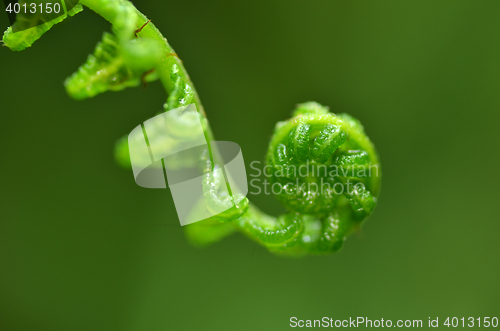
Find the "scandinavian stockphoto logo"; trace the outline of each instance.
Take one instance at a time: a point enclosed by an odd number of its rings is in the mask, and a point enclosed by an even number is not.
[[[5,7],[5,12],[7,13],[9,20],[13,32],[17,32],[38,26],[56,19],[71,13],[73,9],[79,2],[79,0],[3,0]]]
[[[210,141],[206,120],[197,110],[195,103],[162,113],[146,121],[132,130],[128,137],[129,150],[132,167],[135,180],[138,185],[147,188],[164,188],[168,186],[171,191],[180,223],[184,225],[200,221],[209,218],[225,211],[235,206],[238,200],[233,197],[245,197],[248,192],[247,180],[244,162],[240,147],[236,143],[224,141]],[[216,166],[211,174],[216,175],[221,182],[216,194],[222,196],[232,196],[232,206],[207,209],[203,189],[203,166],[199,161],[208,158],[213,161]]]

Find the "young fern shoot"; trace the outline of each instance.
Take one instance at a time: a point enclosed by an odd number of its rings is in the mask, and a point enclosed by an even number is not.
[[[196,208],[226,211],[202,221],[187,225],[185,229],[188,240],[196,245],[203,246],[216,242],[228,235],[238,231],[276,254],[294,256],[310,254],[328,254],[338,251],[342,246],[346,237],[360,226],[371,214],[377,202],[381,178],[378,154],[359,121],[347,114],[334,114],[325,107],[314,102],[298,104],[290,119],[277,123],[270,142],[266,158],[266,174],[273,184],[280,188],[277,198],[289,210],[285,214],[275,217],[265,214],[242,196],[233,196],[221,193],[220,188],[223,174],[220,170],[217,152],[204,154],[197,162],[204,173],[203,184],[204,203]],[[116,91],[158,80],[162,83],[168,96],[163,111],[167,111],[194,104],[199,112],[196,118],[181,112],[172,114],[180,135],[185,134],[193,122],[202,120],[208,144],[214,140],[198,95],[179,57],[158,29],[128,0],[80,0],[79,4],[58,18],[37,26],[16,32],[10,27],[3,36],[4,45],[17,52],[29,47],[55,24],[82,11],[82,5],[91,9],[111,23],[113,33],[105,32],[94,52],[78,70],[66,80],[65,87],[70,96],[79,100],[90,98],[107,91]],[[124,166],[131,166],[126,136],[118,141],[115,153],[118,162]],[[307,175],[302,175],[299,169],[307,168]],[[25,21],[14,24],[30,24]]]

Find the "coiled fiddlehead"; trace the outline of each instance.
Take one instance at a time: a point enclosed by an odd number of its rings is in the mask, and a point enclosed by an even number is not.
[[[366,135],[360,122],[346,114],[335,115],[329,112],[327,108],[313,102],[298,105],[291,119],[277,123],[267,154],[266,176],[270,178],[276,196],[290,211],[276,218],[266,215],[250,204],[248,211],[231,223],[238,230],[275,253],[297,256],[305,254],[325,254],[335,252],[341,248],[346,237],[357,228],[373,212],[380,187],[380,173],[378,157],[373,145]],[[219,226],[212,220],[200,222],[187,227],[188,234],[194,239],[203,238],[200,243],[204,244],[203,228],[213,228]],[[219,225],[226,235],[227,225]],[[231,220],[227,214],[225,221]]]
[[[279,184],[280,190],[277,197],[286,207],[295,212],[316,215],[325,215],[338,208],[343,199],[347,198],[357,218],[363,218],[371,213],[375,205],[376,198],[371,193],[378,194],[379,184],[377,176],[372,176],[372,170],[378,171],[378,158],[373,146],[365,134],[360,122],[346,114],[335,115],[317,103],[306,103],[298,106],[292,119],[277,124],[274,135],[271,140],[267,156],[267,174],[273,182]],[[349,184],[356,187],[352,190]]]
[[[246,197],[226,191],[221,183],[223,175],[217,153],[204,153],[198,161],[203,172],[203,193],[205,198],[191,213],[197,213],[204,210],[226,210],[216,216],[185,226],[187,238],[194,244],[203,246],[213,243],[234,232],[238,231],[277,254],[296,256],[307,254],[325,254],[335,252],[341,248],[346,237],[357,228],[373,212],[380,187],[380,173],[378,155],[359,121],[346,114],[333,114],[325,107],[313,102],[298,105],[291,119],[277,123],[266,157],[266,175],[277,190],[276,196],[287,208],[288,212],[278,217],[267,215],[250,203]],[[115,91],[159,79],[165,88],[168,95],[163,112],[195,104],[200,116],[184,112],[171,112],[172,123],[178,123],[170,130],[174,137],[166,148],[175,149],[175,144],[182,140],[196,121],[202,120],[207,141],[213,141],[213,135],[206,121],[206,116],[198,95],[180,59],[157,28],[127,0],[82,0],[71,11],[57,19],[24,31],[14,33],[10,27],[3,37],[5,45],[14,50],[21,50],[28,47],[55,24],[83,10],[80,4],[88,7],[108,20],[112,25],[113,34],[105,33],[102,40],[84,65],[64,83],[69,95],[76,99],[93,97],[108,90]],[[118,141],[115,153],[118,162],[125,166],[130,166],[126,137]],[[197,161],[189,157],[178,161],[192,163]],[[173,158],[173,163],[166,166],[178,167]]]

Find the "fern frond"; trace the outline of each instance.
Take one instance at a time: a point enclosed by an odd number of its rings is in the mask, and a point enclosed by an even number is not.
[[[29,47],[56,24],[61,22],[68,17],[73,16],[82,11],[83,9],[82,4],[72,4],[68,11],[61,15],[47,14],[38,12],[34,14],[27,14],[21,11],[16,17],[16,21],[13,26],[9,27],[5,32],[3,36],[3,43],[13,51],[20,51]],[[20,5],[28,2],[25,1],[19,1]],[[38,2],[43,3],[43,0]],[[34,3],[32,0],[30,3]]]

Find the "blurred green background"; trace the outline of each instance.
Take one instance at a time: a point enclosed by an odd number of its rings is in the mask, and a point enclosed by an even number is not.
[[[132,173],[117,166],[112,155],[115,141],[161,109],[166,97],[159,83],[78,102],[68,98],[61,83],[83,63],[110,24],[88,10],[56,26],[31,48],[19,54],[0,48],[0,143],[2,176],[0,194],[0,330],[288,330],[290,316],[302,319],[365,317],[373,319],[419,319],[455,317],[500,316],[500,244],[498,155],[500,112],[500,2],[492,0],[479,1],[335,1],[331,0],[177,1],[136,1],[138,8],[151,18],[180,55],[199,91],[217,139],[237,142],[242,148],[248,172],[250,161],[263,160],[275,122],[288,118],[296,103],[313,100],[329,106],[335,112],[347,112],[360,119],[381,155],[383,174],[382,191],[378,206],[361,233],[349,238],[341,252],[331,256],[287,259],[276,257],[238,233],[202,251],[189,245],[178,222],[169,191],[144,189],[135,185]],[[273,196],[249,196],[266,212],[277,214],[282,208]],[[8,27],[7,15],[0,15],[1,29]]]

